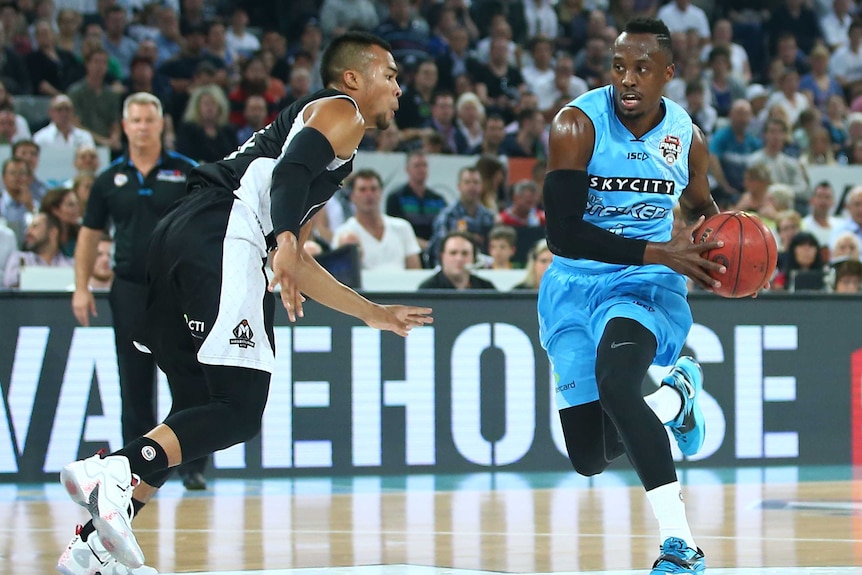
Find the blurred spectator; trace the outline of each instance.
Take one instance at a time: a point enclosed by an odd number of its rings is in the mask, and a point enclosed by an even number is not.
[[[339,36],[349,30],[356,28],[367,30],[373,30],[380,22],[375,3],[371,0],[323,0],[320,10],[320,24],[324,35],[328,38]]]
[[[7,263],[11,255],[17,251],[18,247],[17,239],[14,232],[9,227],[2,223],[0,223],[0,285],[4,285],[3,280]]]
[[[223,20],[219,18],[215,18],[206,23],[206,37],[204,49],[204,53],[214,56],[222,60],[225,64],[229,79],[235,79],[239,69],[240,59],[236,53],[227,45],[226,34],[226,26]]]
[[[841,85],[848,100],[852,101],[862,88],[862,19],[856,17],[850,25],[848,33],[848,44],[835,50],[830,59],[829,66],[830,72]]]
[[[556,39],[556,45],[561,49],[571,54],[575,54],[581,51],[587,38],[587,26],[589,15],[589,11],[585,9],[584,0],[562,0],[556,3],[560,32]]]
[[[539,227],[545,225],[545,215],[543,210],[537,208],[540,196],[540,191],[536,183],[531,180],[523,180],[518,182],[513,186],[511,204],[499,213],[498,221],[505,225],[513,227]]]
[[[486,117],[483,134],[483,138],[481,144],[472,150],[471,155],[482,155],[497,156],[502,155],[501,146],[503,141],[506,136],[505,129],[505,123],[502,117],[498,114],[491,114]]]
[[[779,250],[777,269],[782,270],[787,260],[787,251],[791,241],[794,236],[801,231],[801,216],[793,209],[779,212],[775,219],[777,234],[778,252]]]
[[[90,53],[85,63],[87,72],[85,78],[76,83],[69,88],[69,97],[72,101],[81,126],[89,131],[98,145],[109,147],[112,151],[119,151],[122,147],[120,120],[119,116],[121,101],[119,94],[105,87],[104,82],[107,71],[108,55],[103,49],[97,49]]]
[[[807,232],[799,232],[791,239],[787,252],[787,258],[782,267],[771,282],[773,289],[783,289],[793,292],[803,290],[824,290],[824,261],[822,257],[821,248],[815,236]]]
[[[225,86],[227,81],[227,71],[224,61],[217,57],[204,52],[204,46],[206,29],[196,25],[186,33],[183,51],[174,59],[164,62],[157,71],[168,79],[174,94],[188,95],[193,87],[193,79],[202,63],[206,62],[215,69],[214,81],[221,86]]]
[[[833,189],[830,183],[824,180],[816,185],[809,201],[810,212],[802,220],[802,229],[814,235],[822,247],[829,248],[832,232],[843,224],[843,219],[832,215],[835,202]]]
[[[554,76],[553,45],[552,41],[546,36],[537,36],[531,38],[528,45],[531,63],[521,68],[521,73],[525,83],[529,86],[534,87],[542,83],[551,84]]]
[[[742,82],[744,86],[750,82],[752,75],[751,69],[747,52],[741,45],[733,42],[733,29],[731,21],[725,18],[721,18],[714,21],[711,40],[704,45],[700,52],[701,60],[705,62],[709,60],[710,54],[713,48],[721,47],[727,49],[729,53],[730,67],[730,73]]]
[[[429,57],[428,45],[429,39],[429,26],[420,16],[413,14],[410,0],[389,0],[389,16],[374,29],[374,33],[390,43],[395,60],[402,64],[420,61]]]
[[[711,94],[711,86],[706,74],[703,71],[703,66],[699,57],[694,54],[690,54],[682,60],[682,72],[678,74],[667,83],[664,90],[664,95],[670,99],[684,107],[686,104],[686,100],[685,96],[688,84],[695,82],[703,84],[704,94]]]
[[[488,269],[501,270],[508,270],[513,268],[512,259],[515,255],[517,242],[517,232],[513,227],[503,224],[493,226],[488,235],[488,242],[490,259],[484,267]]]
[[[63,146],[77,150],[81,145],[95,146],[93,135],[89,132],[74,125],[73,121],[75,117],[74,106],[71,99],[63,93],[51,99],[51,104],[48,108],[48,115],[52,122],[33,135],[33,141],[42,147],[49,146]]]
[[[769,43],[769,53],[775,53],[778,49],[778,40],[784,34],[789,34],[796,38],[798,46],[804,54],[809,54],[818,40],[822,40],[822,35],[817,17],[813,10],[806,5],[805,0],[785,0],[773,10],[771,16],[764,27]]]
[[[400,150],[401,138],[400,130],[395,122],[391,122],[389,127],[385,130],[381,131],[378,130],[375,137],[375,152],[394,152]]]
[[[743,185],[743,176],[748,165],[748,157],[761,147],[761,142],[750,133],[749,128],[752,118],[752,111],[749,102],[743,99],[734,101],[729,114],[729,125],[717,130],[709,142],[710,159],[709,164],[709,172],[715,179],[720,189],[714,192],[716,196],[715,200],[726,203],[734,202],[739,198]]]
[[[37,49],[27,55],[26,62],[34,92],[38,95],[54,96],[64,92],[84,75],[80,65],[72,53],[56,47],[54,40],[54,32],[51,24],[45,20],[36,23],[35,29],[37,44]]]
[[[399,127],[403,130],[413,128],[420,128],[426,124],[431,114],[431,100],[438,82],[438,73],[436,64],[432,59],[419,62],[412,80],[412,84],[408,83],[399,99],[400,106],[396,116]]]
[[[39,203],[32,197],[29,187],[31,173],[28,165],[25,161],[14,158],[9,158],[3,164],[2,172],[3,190],[0,196],[0,217],[4,218],[8,227],[15,233],[19,246],[23,244],[25,232],[33,217],[39,208]]]
[[[519,66],[519,53],[520,49],[517,43],[513,41],[513,31],[506,14],[500,13],[495,13],[491,18],[490,28],[488,34],[484,36],[476,43],[475,50],[476,59],[481,63],[486,64],[490,62],[490,57],[491,45],[495,40],[499,40],[506,45],[505,51],[507,63],[513,66]],[[476,6],[475,2],[472,6]]]
[[[320,71],[320,67],[323,50],[323,34],[316,19],[312,18],[305,23],[299,39],[298,45],[291,50],[286,59],[278,57],[284,37],[279,35],[265,34],[263,44],[265,49],[276,57],[276,65],[270,74],[286,81],[290,78],[286,65],[289,59],[291,66],[307,65],[311,73],[312,83],[312,92],[323,88]],[[304,64],[300,63],[300,55],[308,61]]]
[[[800,81],[799,73],[794,68],[788,68],[780,75],[778,90],[772,93],[766,102],[766,107],[770,109],[774,106],[781,106],[786,112],[789,125],[792,126],[797,122],[802,111],[810,107],[810,101],[799,91]]]
[[[718,113],[714,107],[706,102],[706,97],[702,83],[698,81],[691,81],[686,86],[686,99],[683,106],[689,114],[694,124],[702,130],[709,140],[715,127],[718,117]]]
[[[862,246],[862,242],[856,234],[851,231],[845,231],[836,235],[831,239],[830,248],[830,260],[832,264],[842,261],[851,260],[860,261],[860,246]]]
[[[81,214],[85,213],[91,190],[96,176],[95,172],[89,171],[79,171],[72,180],[70,187],[76,194],[78,198]]]
[[[611,53],[610,55],[609,45],[605,39],[601,37],[590,38],[586,42],[586,47],[575,60],[575,75],[585,80],[589,89],[596,88],[605,85],[606,72],[610,69]]]
[[[183,119],[177,134],[177,152],[200,162],[213,162],[222,158],[236,149],[236,131],[228,122],[228,101],[220,87],[213,85],[197,87],[191,93]]]
[[[691,29],[696,30],[701,38],[710,38],[710,32],[709,23],[705,12],[697,6],[691,4],[690,0],[672,0],[657,10],[657,18],[663,20],[671,32],[686,32]]]
[[[263,96],[257,95],[251,95],[246,98],[243,116],[244,122],[237,132],[237,146],[243,143],[247,140],[257,131],[262,129],[269,123],[267,103]]]
[[[86,69],[86,62],[90,54],[96,51],[105,50],[104,45],[104,36],[101,29],[97,24],[90,24],[87,31],[83,39],[80,52],[76,56],[82,70]],[[121,86],[124,77],[122,67],[119,61],[113,56],[108,53],[108,58],[107,71],[105,76],[104,83],[114,88]]]
[[[5,38],[4,45],[8,46],[15,52],[20,55],[27,55],[33,48],[33,44],[31,40],[27,25],[27,21],[15,1],[7,1],[0,4],[0,22],[5,33]]]
[[[228,48],[242,57],[247,58],[260,49],[260,42],[258,38],[247,30],[249,20],[246,10],[240,6],[235,6],[231,14],[230,26],[226,33],[226,40]]]
[[[564,105],[587,91],[589,87],[583,79],[574,74],[574,61],[569,55],[561,54],[554,65],[553,75],[549,79],[530,84],[536,95],[538,108],[547,122],[551,121],[556,112]]]
[[[477,95],[472,92],[466,92],[458,97],[456,104],[456,125],[466,142],[467,146],[466,150],[458,152],[462,154],[470,154],[476,147],[481,145],[483,138],[483,124],[485,121],[485,109]]]
[[[66,256],[70,258],[74,257],[75,248],[82,215],[77,195],[74,190],[63,188],[54,188],[47,192],[40,204],[40,212],[55,217],[60,225],[59,241],[60,251]]]
[[[437,87],[455,92],[455,77],[468,74],[469,46],[469,38],[467,29],[462,26],[456,26],[448,33],[448,48],[445,53],[436,59],[436,63],[438,71],[438,78]]]
[[[748,86],[746,90],[746,98],[750,104],[751,110],[751,121],[748,128],[748,133],[755,137],[759,141],[763,134],[766,118],[766,110],[765,106],[770,92],[761,84],[754,83]]]
[[[449,92],[437,91],[432,98],[431,115],[426,125],[443,138],[445,145],[454,154],[467,154],[471,149],[465,136],[456,125],[455,118],[455,107],[453,95]]]
[[[511,288],[517,290],[527,289],[532,290],[538,290],[542,278],[553,260],[553,255],[550,250],[545,239],[541,239],[532,247],[527,256],[526,269],[524,280]]]
[[[825,47],[818,45],[812,51],[809,58],[811,71],[800,79],[799,86],[799,91],[808,98],[809,102],[823,113],[827,113],[827,102],[831,96],[836,95],[843,96],[843,91],[840,84],[829,71],[829,52]]]
[[[844,206],[845,214],[845,218],[841,225],[837,226],[832,233],[830,244],[834,243],[838,235],[844,232],[851,232],[856,235],[858,239],[862,240],[862,185],[856,185],[846,194]]]
[[[126,35],[127,15],[126,10],[118,5],[114,5],[106,10],[104,27],[105,31],[104,46],[108,54],[114,57],[120,64],[122,72],[120,79],[126,79],[130,73],[130,65],[137,49],[137,42]]]
[[[544,116],[536,109],[525,109],[518,114],[518,133],[507,135],[500,146],[500,152],[508,157],[523,157],[546,158],[547,153],[543,137],[545,126]]]
[[[775,229],[776,221],[779,211],[776,206],[774,198],[769,192],[771,184],[770,176],[767,167],[761,164],[756,164],[746,170],[744,176],[743,192],[736,204],[729,207],[734,211],[743,211],[755,214],[769,229]],[[719,204],[725,208],[727,204]]]
[[[277,106],[276,109],[283,108],[304,97],[310,94],[312,84],[311,73],[309,69],[304,67],[295,66],[291,71],[288,85],[286,88],[286,95]]]
[[[786,123],[779,119],[772,119],[767,121],[763,148],[753,153],[749,158],[749,164],[764,163],[769,169],[773,183],[781,183],[789,185],[793,190],[797,201],[807,201],[810,194],[808,187],[807,176],[804,169],[797,159],[785,154],[783,150],[788,141],[788,128]]]
[[[40,146],[31,140],[18,140],[12,146],[12,157],[23,160],[28,163],[32,177],[29,185],[32,197],[40,203],[48,190],[47,184],[41,180],[35,175],[38,168],[40,155]]]
[[[0,25],[0,60],[0,82],[2,82],[10,93],[18,95],[23,94],[30,94],[33,89],[30,73],[24,59],[7,44],[7,38],[2,25]]]
[[[473,289],[496,289],[492,283],[470,273],[469,268],[476,262],[476,252],[477,248],[473,241],[473,236],[463,231],[453,231],[441,238],[440,261],[440,271],[424,281],[419,285],[417,289],[454,289],[458,290]]]
[[[382,180],[378,173],[373,170],[357,170],[352,176],[351,202],[354,206],[354,215],[335,230],[333,248],[346,244],[345,236],[352,234],[357,238],[361,254],[362,268],[367,270],[390,269],[417,269],[421,267],[420,257],[421,249],[410,223],[404,219],[384,215],[381,210],[382,190]]]
[[[207,7],[204,3],[204,0],[181,0],[181,11],[180,28],[184,36],[192,29],[197,28],[205,28],[207,21]]]
[[[847,45],[850,25],[853,17],[851,13],[851,8],[855,9],[853,0],[832,0],[830,9],[826,14],[821,16],[819,21],[824,41],[829,50],[834,51],[842,47]]]
[[[708,102],[713,106],[720,117],[728,116],[732,104],[736,99],[744,98],[746,89],[743,81],[731,73],[731,54],[729,48],[722,46],[716,46],[710,52],[708,60],[708,68],[707,75],[710,89]]]
[[[458,179],[459,200],[439,213],[433,224],[433,235],[428,244],[428,259],[432,265],[437,263],[443,240],[449,232],[456,231],[463,233],[475,243],[480,252],[487,246],[487,234],[494,225],[496,214],[481,204],[482,186],[482,181],[478,171],[475,167],[464,167],[459,170]]]
[[[408,180],[406,184],[391,191],[387,198],[386,205],[386,215],[407,220],[412,226],[421,248],[425,249],[432,235],[434,220],[446,207],[446,201],[444,197],[426,186],[428,174],[428,163],[426,155],[422,152],[416,151],[407,154],[406,169]]]
[[[103,234],[97,244],[96,258],[94,264],[93,270],[89,282],[89,288],[94,291],[109,291],[111,286],[114,275],[112,262],[113,240],[109,234]]]
[[[475,63],[471,72],[478,89],[483,90],[486,98],[483,102],[487,109],[493,108],[502,115],[511,114],[512,107],[517,100],[520,92],[524,87],[524,81],[518,68],[508,63],[507,56],[507,41],[502,38],[496,38],[491,41],[489,60],[487,64]],[[476,92],[481,96],[483,92]],[[478,88],[481,84],[482,88]]]
[[[26,119],[21,114],[15,113],[15,136],[24,139],[30,139],[31,133],[29,125]],[[14,104],[13,99],[3,82],[0,80],[0,108],[10,108],[14,111]]]
[[[810,51],[802,51],[796,37],[792,33],[784,32],[779,35],[777,43],[777,52],[770,52],[770,54],[775,54],[775,58],[769,66],[774,66],[779,73],[788,68],[792,68],[796,69],[800,76],[806,74],[810,71],[810,66],[806,60],[806,56]]]
[[[803,154],[809,149],[811,140],[817,128],[821,128],[822,124],[819,111],[813,107],[809,107],[801,112],[793,130],[791,135],[792,143],[800,152],[799,156],[801,162]]]
[[[17,132],[16,113],[10,104],[0,106],[0,145],[10,145],[25,138]]]
[[[834,278],[832,288],[834,293],[843,294],[858,294],[860,291],[860,285],[862,285],[862,262],[850,260],[841,262],[835,266],[833,276]]]
[[[559,25],[558,18],[551,0],[524,0],[524,15],[526,23],[526,36],[530,38],[541,35],[551,39],[557,38],[559,30]]]
[[[478,158],[475,167],[480,176],[482,189],[480,199],[480,204],[492,211],[496,215],[500,210],[500,202],[504,201],[507,196],[505,184],[506,180],[506,169],[501,160],[493,156],[483,155]]]
[[[829,165],[837,165],[838,163],[832,148],[831,139],[828,130],[818,123],[813,129],[807,148],[800,157],[800,163],[804,166],[818,165],[822,166]]]
[[[179,55],[182,49],[181,45],[183,40],[179,26],[179,18],[177,12],[169,7],[166,6],[159,9],[157,16],[158,33],[154,39],[158,50],[158,58],[155,64],[158,66]]]
[[[12,254],[7,261],[3,281],[4,287],[17,287],[20,281],[21,269],[26,266],[55,267],[74,267],[73,259],[62,254],[59,244],[60,226],[59,221],[53,216],[43,213],[39,213],[34,215],[26,230],[23,247],[23,251],[19,251]]]
[[[278,79],[270,77],[263,59],[259,54],[247,60],[242,66],[239,84],[229,93],[228,98],[230,102],[230,122],[237,127],[242,125],[245,103],[249,96],[254,95],[261,96],[267,101],[267,123],[274,120],[279,111],[278,106],[280,100],[286,96],[285,85]]]

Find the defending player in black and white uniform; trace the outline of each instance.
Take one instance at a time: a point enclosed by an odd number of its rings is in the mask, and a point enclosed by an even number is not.
[[[154,232],[147,263],[148,297],[147,322],[138,340],[151,350],[172,387],[205,380],[211,395],[208,402],[196,405],[174,405],[164,423],[107,457],[96,456],[66,465],[60,478],[73,500],[89,510],[101,543],[116,560],[133,569],[142,568],[144,557],[130,526],[133,515],[156,491],[138,478],[253,438],[259,432],[274,362],[273,316],[275,299],[267,292],[280,285],[281,299],[292,322],[303,315],[303,293],[332,309],[357,317],[370,326],[406,336],[412,328],[432,322],[430,308],[377,305],[338,282],[301,248],[311,232],[310,220],[339,187],[343,178],[350,172],[355,151],[367,128],[387,129],[398,107],[397,69],[388,44],[368,33],[352,32],[335,39],[325,50],[321,66],[323,83],[328,88],[294,104],[224,160],[196,168],[189,177],[190,194],[167,215]],[[272,248],[273,279],[268,286],[264,266]]]

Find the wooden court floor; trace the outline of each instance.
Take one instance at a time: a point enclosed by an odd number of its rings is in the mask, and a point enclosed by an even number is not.
[[[187,493],[177,481],[169,482],[135,521],[135,529],[148,563],[163,573],[219,573],[223,575],[477,575],[481,573],[566,573],[647,574],[659,545],[655,521],[631,472],[608,472],[591,481],[571,473],[513,474],[507,473],[441,476],[212,480],[207,492]],[[862,473],[846,468],[792,468],[693,470],[682,472],[690,522],[700,547],[706,552],[709,573],[716,575],[827,575],[862,575],[862,534]],[[0,485],[0,575],[54,574],[55,561],[72,536],[75,524],[84,521],[86,512],[69,501],[59,485]]]

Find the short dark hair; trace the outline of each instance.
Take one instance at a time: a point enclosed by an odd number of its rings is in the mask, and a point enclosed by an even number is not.
[[[393,51],[388,42],[371,33],[359,31],[350,31],[332,40],[324,51],[321,62],[321,78],[325,88],[332,83],[338,81],[345,70],[352,68],[358,68],[364,65],[368,57],[367,50],[373,46],[378,46],[389,52]]]
[[[450,239],[458,237],[467,240],[470,244],[473,250],[473,261],[476,261],[478,249],[471,235],[466,232],[457,230],[454,230],[447,233],[442,240],[440,244],[440,256],[445,252],[446,246]]]
[[[489,243],[494,240],[502,239],[507,242],[510,246],[515,247],[517,243],[517,232],[514,227],[504,224],[500,224],[495,226],[489,231],[488,238]]]
[[[359,178],[364,179],[375,179],[382,190],[383,186],[383,182],[382,178],[378,172],[370,168],[366,168],[355,171],[352,175],[351,180],[354,181]]]
[[[39,145],[34,141],[30,139],[25,139],[15,142],[12,146],[12,155],[13,157],[19,148],[26,147],[30,147],[35,149],[38,156],[41,149]]]
[[[673,62],[673,52],[672,47],[671,34],[666,24],[661,19],[645,18],[634,18],[627,23],[623,32],[630,34],[651,34],[656,37],[660,50],[665,53],[669,63]]]

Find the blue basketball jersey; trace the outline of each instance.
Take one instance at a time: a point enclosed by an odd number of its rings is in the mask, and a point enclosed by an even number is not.
[[[658,125],[640,138],[636,138],[620,121],[615,112],[612,85],[588,91],[568,104],[581,110],[591,119],[595,129],[595,141],[592,156],[587,168],[589,179],[589,193],[584,220],[601,228],[626,237],[659,242],[668,241],[671,237],[673,222],[672,210],[689,181],[688,158],[693,129],[691,117],[681,106],[666,98],[662,98],[665,115]],[[559,258],[564,265],[597,272],[617,270],[625,266],[578,259]],[[674,273],[665,267],[660,273]],[[664,266],[646,266],[660,268]]]

